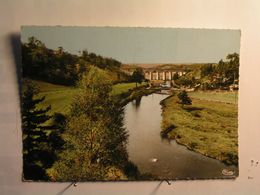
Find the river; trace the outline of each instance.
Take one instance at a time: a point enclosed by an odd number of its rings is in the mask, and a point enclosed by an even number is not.
[[[166,139],[162,139],[160,135],[161,127],[161,108],[160,101],[167,97],[167,95],[157,94],[153,94],[151,95],[142,97],[141,101],[135,101],[128,103],[125,107],[125,126],[129,134],[127,150],[129,155],[129,160],[133,162],[138,168],[141,173],[148,173],[154,175],[158,179],[193,179],[234,178],[234,176],[224,176],[222,173],[223,169],[231,170],[235,172],[235,176],[238,171],[236,167],[232,166],[228,166],[219,161],[189,150],[184,146],[178,144],[174,141],[170,141]]]

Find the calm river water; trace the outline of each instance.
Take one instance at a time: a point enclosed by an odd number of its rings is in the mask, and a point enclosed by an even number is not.
[[[160,101],[167,97],[167,95],[157,94],[153,94],[148,96],[142,97],[141,102],[136,102],[134,101],[127,104],[125,108],[125,125],[129,133],[128,153],[131,161],[136,164],[141,173],[150,173],[160,179],[188,179],[225,178],[229,178],[232,176],[225,176],[221,173],[223,169],[234,170],[237,175],[237,167],[229,167],[219,161],[188,150],[187,148],[178,144],[174,141],[169,141],[165,139],[162,139],[160,135],[161,127],[160,127],[162,118],[161,115],[162,110],[161,109]]]

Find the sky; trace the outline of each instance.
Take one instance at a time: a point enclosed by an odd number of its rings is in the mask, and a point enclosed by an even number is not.
[[[74,54],[79,54],[79,51],[85,50],[107,57],[111,57],[123,63],[213,63],[226,58],[227,54],[236,52],[239,53],[240,47],[240,30],[216,29],[161,28],[127,27],[70,27],[54,26],[50,27],[36,26],[22,26],[21,39],[23,43],[28,41],[29,37],[33,36],[44,43],[48,48],[55,49],[61,46],[67,51]]]

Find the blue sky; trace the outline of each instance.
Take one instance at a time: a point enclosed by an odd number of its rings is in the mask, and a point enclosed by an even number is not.
[[[55,26],[51,27],[31,26],[24,26],[22,29],[21,36],[22,42],[27,42],[29,37],[34,36],[45,44],[48,48],[57,49],[60,45],[67,51],[76,54],[80,51],[86,49],[91,52],[107,57],[112,57],[124,63],[200,63],[217,62],[221,59],[224,59],[228,53],[240,52],[240,30],[227,30],[205,29],[162,28],[120,27],[69,27]]]

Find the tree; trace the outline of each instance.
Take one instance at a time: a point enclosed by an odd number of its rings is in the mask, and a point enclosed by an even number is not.
[[[108,172],[112,169],[119,173],[119,177],[123,177],[124,175],[122,170],[128,159],[126,148],[127,135],[123,125],[123,110],[115,104],[109,95],[112,89],[112,85],[107,73],[99,68],[92,66],[90,66],[87,72],[83,76],[78,85],[79,87],[79,91],[76,96],[75,96],[71,105],[70,115],[68,117],[64,134],[64,138],[66,142],[64,151],[60,154],[59,159],[48,172],[48,173],[52,180],[59,181],[63,181],[74,180],[78,181],[95,180],[102,180],[110,178],[112,176]]]
[[[221,80],[220,83],[221,85],[226,86],[231,84],[235,82],[234,81],[238,79],[239,73],[239,54],[235,53],[231,54],[228,54],[226,58],[227,60],[228,61],[224,61],[221,59],[217,65],[216,70],[216,72]]]
[[[218,74],[222,76],[223,77],[225,77],[225,63],[222,58],[218,63],[217,68]]]
[[[22,58],[23,72],[23,76],[35,79],[38,79],[49,82],[54,83],[66,85],[75,85],[78,81],[82,74],[82,73],[86,71],[86,67],[91,64],[98,67],[102,69],[106,69],[113,70],[118,69],[121,65],[121,63],[115,59],[103,57],[94,53],[90,53],[86,50],[82,51],[82,55],[75,55],[65,51],[63,47],[59,47],[55,50],[47,48],[44,43],[34,37],[30,37],[27,43],[22,43]],[[78,65],[81,67],[79,68],[75,67]]]
[[[192,103],[192,101],[185,90],[181,91],[178,95],[178,99],[179,97],[180,103],[182,104],[182,108],[184,105],[191,105]]]
[[[131,80],[136,83],[136,87],[137,87],[137,83],[141,84],[141,83],[144,79],[144,77],[143,72],[141,68],[137,68],[139,69],[136,69],[133,73],[131,77]]]
[[[88,61],[89,60],[88,51],[86,49],[82,51],[82,53],[81,57],[84,61]]]
[[[191,86],[193,84],[193,80],[185,76],[183,76],[181,77],[174,82],[178,85]]]
[[[24,80],[23,88],[24,86],[22,97],[22,120],[23,142],[23,161],[24,179],[37,179],[35,180],[43,179],[47,179],[45,172],[46,167],[50,166],[52,159],[51,155],[48,150],[44,149],[44,143],[48,142],[48,131],[47,131],[50,127],[43,124],[51,118],[47,113],[51,108],[50,106],[46,108],[38,109],[37,105],[43,101],[44,101],[44,97],[40,98],[35,98],[38,92],[35,86],[29,81]]]
[[[228,61],[228,65],[226,73],[229,78],[232,78],[232,82],[233,81],[238,78],[239,72],[239,54],[235,53],[231,54],[228,54],[226,58]]]
[[[34,37],[30,37],[27,44],[23,44],[22,47],[22,55],[23,71],[23,75],[25,76],[29,76],[29,75],[33,77],[41,76],[41,75],[45,70],[46,66],[49,62],[50,59],[48,55],[48,50],[42,42],[38,40]]]
[[[36,86],[29,80],[25,79],[23,82],[22,103],[22,120],[23,142],[23,171],[24,179],[33,180],[48,180],[49,178],[46,173],[46,169],[50,168],[53,164],[57,157],[57,153],[59,153],[65,141],[61,138],[61,134],[64,128],[65,117],[63,115],[56,113],[53,117],[47,114],[52,108],[49,106],[45,108],[39,108],[39,104],[44,101],[45,97],[38,97],[38,91]],[[50,125],[46,124],[47,120]],[[49,120],[53,118],[53,121]]]
[[[202,77],[207,76],[208,76],[213,73],[214,69],[212,64],[207,64],[203,66],[202,65],[201,71],[201,75]]]

